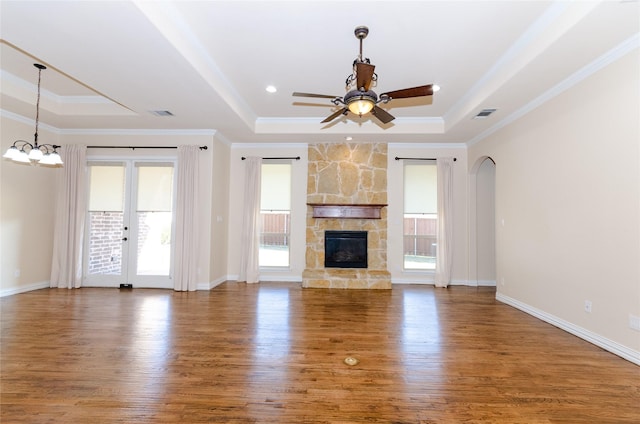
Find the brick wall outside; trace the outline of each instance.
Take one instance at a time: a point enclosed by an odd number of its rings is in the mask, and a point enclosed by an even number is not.
[[[121,273],[122,259],[123,216],[122,212],[90,212],[89,259],[88,274],[117,274]]]

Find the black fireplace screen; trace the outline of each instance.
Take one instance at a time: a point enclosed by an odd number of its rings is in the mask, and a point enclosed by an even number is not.
[[[352,268],[367,268],[368,264],[367,259],[367,231],[325,231],[325,267]]]

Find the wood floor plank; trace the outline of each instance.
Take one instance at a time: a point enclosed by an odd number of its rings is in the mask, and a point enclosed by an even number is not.
[[[441,290],[428,286],[396,286],[390,291],[303,289],[297,283],[263,283],[252,285],[226,282],[213,290],[185,293],[162,290],[128,290],[85,288],[78,290],[46,289],[2,298],[0,345],[0,422],[6,423],[399,423],[640,423],[640,367],[495,300],[495,291],[489,288],[453,287]],[[352,367],[343,362],[348,355],[360,361]]]

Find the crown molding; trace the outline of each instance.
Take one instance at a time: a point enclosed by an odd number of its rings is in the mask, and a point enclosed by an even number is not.
[[[238,149],[289,149],[296,148],[307,149],[310,143],[238,143],[236,142],[231,144],[231,150]]]
[[[636,49],[640,48],[640,34],[635,34],[611,50],[585,66],[528,103],[491,127],[482,132],[468,141],[466,146],[471,146],[513,122],[577,84]]]
[[[466,150],[468,146],[464,143],[396,143],[391,142],[387,145],[396,149],[462,149]]]
[[[187,135],[188,136],[218,136],[220,139],[220,135],[216,130],[208,129],[60,129],[39,121],[39,128],[46,130],[59,135],[142,135],[165,136]],[[35,125],[35,120],[0,108],[0,117],[9,119],[29,125]]]
[[[0,117],[5,118],[31,126],[35,126],[35,120],[32,118],[28,118],[22,115],[17,114],[0,108]],[[49,125],[40,121],[38,125],[40,129],[44,129],[50,132],[57,134],[62,134],[61,130],[55,127]]]
[[[142,135],[165,136],[187,135],[190,136],[214,136],[217,134],[217,130],[205,129],[62,129],[64,130],[59,130],[61,135]]]

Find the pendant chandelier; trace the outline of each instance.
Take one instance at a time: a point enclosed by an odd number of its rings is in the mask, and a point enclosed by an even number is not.
[[[41,74],[42,70],[47,68],[43,65],[37,63],[33,65],[38,69],[37,99],[36,108],[35,129],[34,140],[33,144],[24,140],[16,140],[3,156],[3,158],[9,159],[15,162],[44,165],[56,167],[62,166],[63,162],[56,149],[62,147],[58,145],[48,144],[38,144],[38,135],[39,113],[40,96]]]

